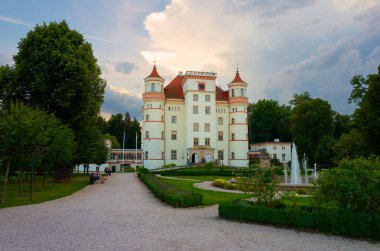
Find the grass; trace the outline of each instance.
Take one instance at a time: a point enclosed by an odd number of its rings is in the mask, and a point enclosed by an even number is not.
[[[19,197],[18,190],[18,181],[16,180],[8,183],[7,187],[5,203],[4,204],[0,204],[0,208],[12,207],[17,206],[35,204],[64,197],[72,194],[86,187],[89,183],[89,179],[88,175],[74,176],[70,181],[64,182],[59,182],[53,183],[52,177],[45,177],[45,187],[42,187],[42,176],[36,176],[33,185],[32,201],[29,200],[29,180],[23,181],[22,193],[23,195]],[[0,189],[2,197],[3,182],[0,183],[1,187]]]
[[[286,198],[287,197],[280,199],[281,204],[285,205],[286,206],[310,206],[312,202],[312,198],[310,197],[304,197]]]
[[[165,175],[165,177],[172,177],[177,178],[190,179],[206,181],[213,181],[217,179],[222,179],[227,180],[231,179],[231,177],[221,176],[176,176]]]
[[[219,204],[223,202],[239,199],[246,198],[250,197],[249,196],[245,194],[240,194],[230,193],[220,192],[205,190],[193,187],[193,184],[198,182],[195,181],[177,180],[168,179],[165,179],[165,181],[185,190],[196,193],[202,194],[203,198],[202,205],[207,206],[213,205],[215,204]],[[193,176],[196,177],[198,176]]]

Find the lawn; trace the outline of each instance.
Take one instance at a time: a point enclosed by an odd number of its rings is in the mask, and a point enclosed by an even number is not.
[[[245,194],[241,194],[229,193],[212,191],[200,189],[193,187],[193,183],[198,183],[195,181],[177,180],[169,179],[165,179],[165,181],[185,190],[196,193],[202,194],[203,198],[202,205],[208,206],[216,204],[219,204],[223,202],[228,201],[245,198],[248,198],[249,196]],[[196,177],[198,176],[193,176]]]
[[[190,179],[206,181],[213,181],[217,179],[231,180],[231,177],[223,176],[180,176],[174,175],[176,176],[165,175],[165,177],[181,178],[186,179]]]
[[[42,176],[36,176],[33,185],[32,201],[29,200],[29,180],[23,181],[22,196],[19,196],[18,191],[18,181],[16,180],[10,182],[7,186],[6,199],[4,204],[0,204],[0,208],[10,207],[17,206],[33,204],[37,204],[43,202],[56,199],[70,195],[86,187],[89,183],[89,177],[86,175],[74,176],[70,181],[64,182],[59,182],[53,183],[52,177],[45,177],[45,187],[42,187]],[[1,195],[3,190],[3,182],[1,182]]]

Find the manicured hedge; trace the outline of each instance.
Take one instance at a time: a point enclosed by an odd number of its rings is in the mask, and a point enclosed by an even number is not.
[[[149,173],[139,172],[138,175],[140,178],[148,187],[154,194],[159,199],[174,207],[190,207],[194,206],[201,205],[203,199],[201,194],[191,193],[185,190],[179,188],[173,185],[168,183],[152,174]]]
[[[233,176],[232,171],[200,171],[188,170],[190,171],[182,170],[167,170],[169,171],[165,171],[159,172],[159,173],[164,176],[226,176],[228,177]]]
[[[243,201],[236,201],[223,203],[219,205],[219,216],[226,218],[270,224],[278,225],[297,228],[310,229],[315,229],[325,233],[329,233],[338,235],[363,238],[380,239],[380,213],[357,212],[349,209],[327,208],[286,207],[278,208],[271,208],[260,205],[251,205],[247,202]]]

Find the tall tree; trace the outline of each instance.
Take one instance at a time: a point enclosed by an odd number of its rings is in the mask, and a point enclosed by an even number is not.
[[[99,124],[98,117],[104,94],[105,82],[100,76],[101,72],[93,53],[91,45],[85,41],[82,35],[75,30],[71,30],[66,22],[63,21],[59,23],[53,22],[48,24],[38,25],[23,38],[18,45],[19,52],[14,56],[15,67],[2,67],[0,78],[3,100],[8,103],[17,100],[22,101],[34,107],[54,114],[74,131],[77,144],[77,151],[75,163],[94,162],[96,149],[93,147],[102,136],[99,130]]]
[[[354,113],[355,123],[358,127],[360,132],[363,136],[370,149],[371,152],[377,155],[380,155],[380,110],[380,67],[379,65],[377,74],[370,74],[365,78],[361,76],[354,76],[351,81],[353,88],[351,95],[348,102],[354,102],[358,104],[358,106]]]
[[[331,135],[333,131],[333,112],[330,104],[326,101],[318,98],[315,99],[303,101],[297,104],[293,110],[290,119],[290,129],[295,143],[300,154],[306,153],[312,164],[315,160],[315,155],[316,149],[319,144],[321,138],[326,135]]]
[[[280,106],[277,101],[273,100],[267,100],[263,99],[254,104],[250,104],[248,107],[249,129],[250,133],[250,143],[262,142],[267,141],[271,141],[276,138],[278,138],[282,141],[291,141],[289,120],[291,111],[289,106],[284,105]]]

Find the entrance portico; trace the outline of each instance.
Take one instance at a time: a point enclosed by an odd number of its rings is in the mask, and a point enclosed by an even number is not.
[[[214,159],[214,148],[212,148],[209,146],[193,146],[193,148],[188,148],[188,157],[189,161],[194,164],[199,163],[205,163],[212,162]]]

